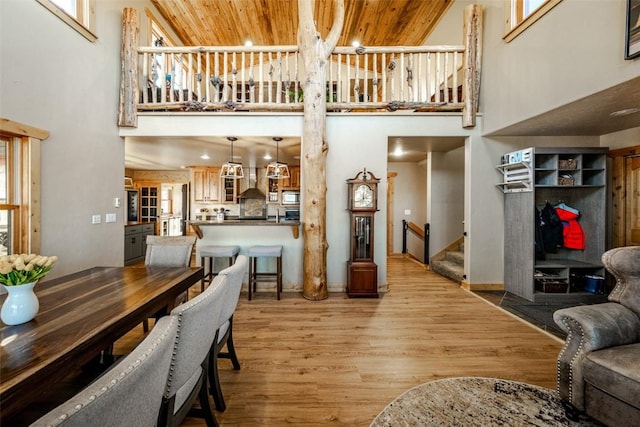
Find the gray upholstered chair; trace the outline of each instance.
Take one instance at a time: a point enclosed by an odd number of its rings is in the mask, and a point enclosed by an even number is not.
[[[160,319],[144,340],[135,347],[133,351],[123,358],[90,385],[66,402],[51,411],[35,422],[32,426],[48,426],[83,427],[91,425],[136,426],[155,426],[166,385],[178,323],[178,319],[167,316]]]
[[[148,235],[146,241],[145,265],[177,267],[184,266],[189,266],[191,259],[193,246],[196,240],[196,236],[162,236]]]
[[[178,320],[178,333],[176,338],[170,371],[158,419],[158,426],[177,426],[190,412],[195,416],[203,416],[208,426],[218,426],[209,402],[209,393],[207,389],[208,379],[209,352],[216,338],[215,333],[219,320],[225,289],[226,277],[222,276],[208,287],[205,291],[191,300],[178,306],[171,311],[170,315]],[[200,411],[193,410],[192,406],[197,397],[199,399]]]
[[[220,358],[230,359],[232,363],[234,370],[240,370],[240,365],[235,350],[233,339],[233,316],[237,306],[244,278],[248,268],[248,258],[244,255],[239,255],[233,265],[219,272],[216,277],[226,276],[224,303],[223,304],[216,336],[217,338],[212,347],[209,360],[209,379],[211,396],[213,396],[216,407],[219,411],[224,411],[226,407],[219,381],[217,361]],[[226,344],[227,349],[226,353],[222,351]]]
[[[568,334],[565,344],[558,357],[558,390],[567,410],[567,417],[575,419],[580,411],[607,425],[624,426],[637,426],[640,421],[640,245],[613,249],[603,253],[602,260],[605,267],[616,278],[616,285],[608,297],[608,303],[574,307],[559,310],[554,313],[554,321]]]
[[[164,236],[148,235],[146,241],[145,266],[187,267],[190,265],[193,247],[196,241],[196,236]],[[175,305],[179,305],[188,299],[188,291],[185,291],[176,298]],[[148,320],[144,320],[143,325],[144,332],[147,332],[149,328]],[[167,314],[166,311],[161,311],[155,315],[155,319]]]

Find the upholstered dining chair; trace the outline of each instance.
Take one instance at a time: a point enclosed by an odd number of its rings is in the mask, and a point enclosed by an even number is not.
[[[145,266],[187,267],[190,265],[193,247],[196,241],[196,236],[164,236],[148,235],[146,241]],[[188,291],[185,291],[176,298],[175,305],[185,302],[188,298]],[[143,323],[143,328],[146,333],[149,329],[149,324],[147,319]],[[157,318],[167,313],[161,312],[154,316]]]
[[[64,403],[37,420],[32,426],[46,426],[83,427],[91,425],[138,426],[155,426],[157,421],[168,376],[178,324],[178,319],[165,316],[158,321],[146,338],[127,355],[86,388]]]
[[[169,315],[178,320],[178,332],[172,357],[171,368],[167,382],[158,419],[158,426],[177,426],[188,415],[201,416],[205,419],[207,426],[218,426],[209,402],[209,393],[207,389],[208,379],[208,360],[211,347],[216,338],[214,332],[218,324],[225,290],[226,277],[221,277],[216,283],[212,283],[205,291],[191,300],[174,308]],[[193,402],[198,398],[200,405],[200,412],[192,409]]]
[[[233,338],[233,316],[237,306],[244,278],[248,268],[248,258],[244,255],[238,255],[234,264],[218,273],[218,276],[226,277],[224,301],[221,310],[221,314],[216,334],[217,338],[212,347],[209,360],[209,376],[210,392],[214,400],[217,410],[224,411],[226,406],[220,385],[217,362],[218,358],[225,358],[231,360],[234,370],[239,370],[240,366],[235,349]],[[226,344],[227,349],[226,353],[222,351]]]

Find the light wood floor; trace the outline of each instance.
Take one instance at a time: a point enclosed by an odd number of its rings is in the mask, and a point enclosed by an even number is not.
[[[331,294],[327,300],[315,302],[305,300],[300,294],[285,293],[280,301],[275,301],[275,294],[260,294],[250,303],[242,293],[234,319],[235,342],[242,369],[234,372],[229,361],[220,361],[221,382],[228,409],[215,415],[222,426],[367,426],[386,404],[411,387],[436,379],[461,376],[499,377],[555,389],[556,357],[561,347],[561,341],[463,290],[456,284],[424,269],[423,265],[395,256],[388,263],[389,292],[378,299],[348,299],[345,294]],[[116,351],[140,339],[143,330],[139,327],[118,343]],[[205,425],[203,420],[188,418],[183,426]]]

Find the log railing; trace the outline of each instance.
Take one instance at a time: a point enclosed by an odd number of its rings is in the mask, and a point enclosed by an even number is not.
[[[297,46],[263,46],[137,47],[137,15],[125,9],[123,24],[122,74],[120,126],[137,126],[137,111],[302,111],[304,94],[299,80],[302,70]],[[464,45],[449,46],[379,47],[336,47],[332,53],[327,69],[326,107],[328,111],[389,111],[402,110],[425,111],[463,111],[463,127],[474,126],[479,91],[482,19],[481,15],[465,12]]]
[[[189,110],[193,111],[228,110],[242,110],[301,111],[303,107],[303,94],[298,77],[301,73],[297,46],[240,47],[147,47],[138,49],[140,64],[138,110]],[[335,48],[327,72],[327,110],[392,110],[405,109],[429,111],[462,110],[461,70],[464,46],[444,46],[434,47],[423,46],[417,47]]]

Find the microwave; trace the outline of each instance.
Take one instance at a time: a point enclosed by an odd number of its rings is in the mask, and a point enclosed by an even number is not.
[[[283,190],[281,196],[281,204],[284,205],[299,205],[300,203],[300,191],[296,190]]]

